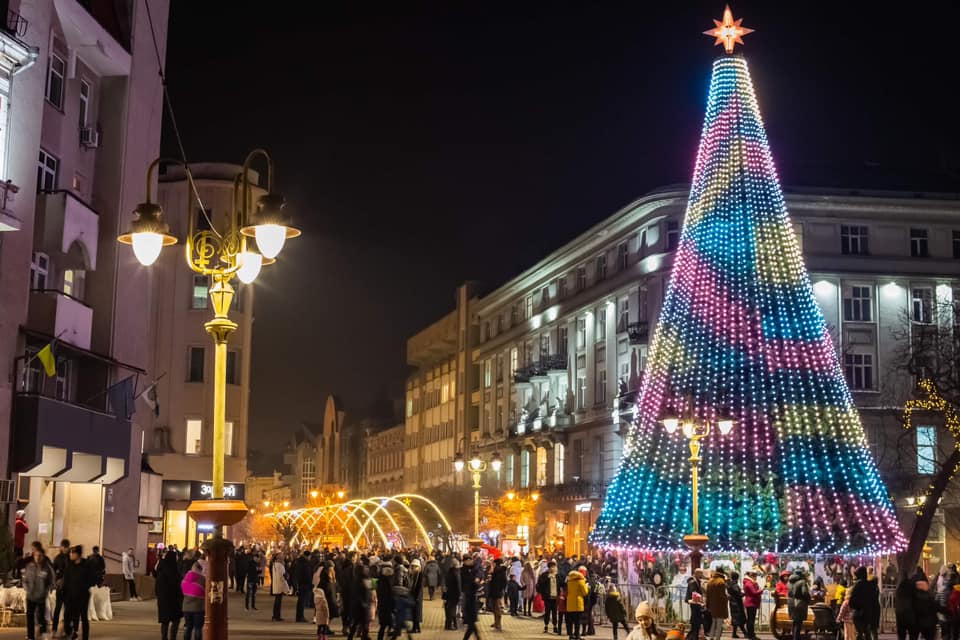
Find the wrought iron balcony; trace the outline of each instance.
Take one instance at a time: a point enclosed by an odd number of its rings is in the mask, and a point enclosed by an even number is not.
[[[9,8],[6,13],[5,19],[3,25],[3,30],[17,38],[24,38],[28,27],[28,21],[17,12]]]
[[[544,376],[551,371],[566,371],[567,367],[567,358],[566,354],[554,354],[545,357],[524,367],[518,368],[514,373],[514,383],[529,382],[532,377]]]
[[[631,322],[627,324],[627,331],[630,344],[638,345],[639,344],[645,344],[648,342],[649,332],[649,324],[647,321]]]

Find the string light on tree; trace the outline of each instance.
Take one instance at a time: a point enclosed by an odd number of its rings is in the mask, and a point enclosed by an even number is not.
[[[684,224],[673,268],[624,449],[625,456],[609,490],[590,542],[610,548],[681,551],[683,536],[691,530],[691,486],[685,451],[688,442],[667,432],[658,422],[663,415],[685,411],[697,422],[716,422],[723,412],[736,421],[737,429],[725,438],[715,431],[704,439],[699,492],[701,527],[713,551],[761,551],[813,554],[876,554],[901,549],[905,543],[890,499],[867,448],[863,428],[809,280],[786,207],[746,63],[742,57],[726,55],[715,61]],[[748,32],[727,8],[710,35],[730,53]]]

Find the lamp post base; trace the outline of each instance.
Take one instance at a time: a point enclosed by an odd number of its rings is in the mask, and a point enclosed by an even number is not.
[[[689,556],[691,568],[691,572],[701,567],[702,550],[706,545],[709,540],[708,536],[701,534],[689,534],[683,537],[683,542],[691,549]]]

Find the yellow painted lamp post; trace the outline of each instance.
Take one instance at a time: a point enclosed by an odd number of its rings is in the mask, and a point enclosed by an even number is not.
[[[528,510],[531,506],[535,514],[536,505],[540,498],[539,493],[535,491],[526,496],[517,494],[515,491],[508,491],[504,497],[507,502],[517,502],[520,515],[520,522],[518,522],[517,531],[519,536],[521,531],[525,531],[527,545],[522,545],[532,547],[530,536],[530,514]]]
[[[478,454],[473,455],[469,462],[465,462],[464,457],[462,453],[457,453],[454,460],[454,470],[461,473],[464,469],[465,465],[469,465],[469,470],[472,475],[474,494],[474,537],[469,543],[476,545],[480,544],[481,540],[479,534],[479,499],[482,475],[488,467],[488,463],[480,458]],[[499,452],[492,453],[489,465],[495,472],[499,472],[502,462]]]
[[[188,230],[185,255],[188,267],[196,273],[208,276],[213,281],[209,293],[215,316],[203,325],[215,344],[212,477],[212,500],[193,500],[187,512],[195,521],[215,525],[215,536],[205,543],[209,567],[204,628],[204,640],[223,640],[227,638],[227,558],[233,544],[223,538],[223,527],[239,523],[249,512],[243,501],[224,499],[225,426],[227,343],[237,326],[228,315],[235,292],[230,282],[235,276],[243,283],[252,283],[263,266],[273,263],[287,239],[300,235],[300,231],[291,226],[283,210],[285,200],[273,191],[273,162],[265,150],[256,149],[245,158],[242,170],[234,179],[233,206],[226,229],[218,230],[208,218],[209,228],[198,228],[198,216],[207,214],[195,209],[192,204],[196,188],[189,167],[176,160],[156,159],[147,171],[146,202],[138,205],[129,232],[119,237],[118,242],[131,245],[138,260],[146,266],[155,262],[164,247],[178,243],[163,220],[163,208],[150,200],[154,172],[161,162],[178,164],[184,167],[188,183]],[[267,164],[267,194],[254,201],[249,176],[250,164],[260,156]],[[252,249],[253,238],[259,251]]]
[[[661,421],[666,432],[673,435],[679,427],[689,442],[692,489],[692,532],[684,536],[683,541],[690,549],[691,571],[699,567],[703,549],[709,540],[708,536],[700,533],[699,524],[698,498],[699,486],[699,465],[701,457],[702,440],[711,434],[712,426],[710,421],[698,422],[691,412],[688,416],[682,417],[670,416],[664,417]],[[730,434],[736,423],[727,416],[720,416],[716,421],[716,426],[722,435]],[[686,406],[692,410],[692,399],[688,399]]]

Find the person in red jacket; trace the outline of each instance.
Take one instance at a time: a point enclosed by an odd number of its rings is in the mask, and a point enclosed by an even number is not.
[[[29,530],[29,528],[24,518],[25,512],[19,509],[16,513],[14,539],[14,549],[17,561],[19,561],[23,556],[25,537]]]
[[[784,570],[779,575],[779,579],[775,587],[776,594],[786,599],[788,595],[788,579],[790,575],[790,571]]]
[[[746,637],[750,640],[756,640],[755,628],[755,624],[757,612],[761,604],[763,590],[760,586],[757,580],[757,575],[755,571],[751,570],[746,573],[743,584],[743,590],[744,594],[743,601],[746,612]]]

